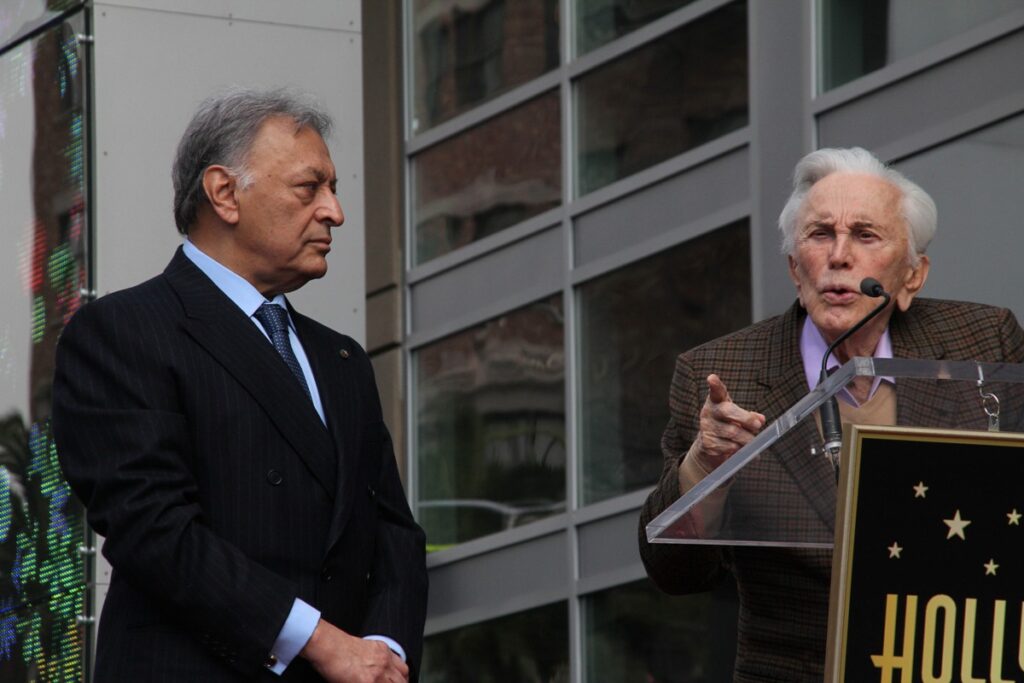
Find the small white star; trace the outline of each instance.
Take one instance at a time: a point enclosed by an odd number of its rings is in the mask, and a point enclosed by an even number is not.
[[[1008,520],[1008,525],[1020,526],[1020,522],[1022,515],[1015,507],[1010,513],[1007,513]]]
[[[990,559],[989,562],[984,564],[985,570],[986,575],[990,575],[995,576],[999,565],[995,563],[994,559]]]
[[[952,538],[953,536],[957,536],[962,540],[966,540],[965,538],[964,529],[971,524],[971,521],[961,519],[959,510],[956,510],[954,517],[943,522],[949,527],[949,531],[947,535],[947,540]]]
[[[915,492],[915,498],[925,498],[928,487],[921,481],[915,486],[913,488]]]
[[[900,553],[902,552],[903,548],[899,546],[897,542],[895,542],[890,546],[888,547],[889,553],[889,559],[901,559]]]

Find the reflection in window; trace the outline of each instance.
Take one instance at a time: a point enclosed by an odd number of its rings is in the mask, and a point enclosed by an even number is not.
[[[647,24],[677,9],[694,2],[694,0],[576,0],[577,26],[577,54],[583,54]]]
[[[559,0],[537,0],[529,2],[518,0],[414,0],[412,9],[414,105],[413,132],[421,132],[501,93],[535,78],[558,66],[560,57],[559,42]]]
[[[732,679],[735,606],[732,589],[686,596],[669,596],[661,593],[646,580],[591,594],[583,600],[584,681],[588,683],[651,683],[714,683]]]
[[[561,296],[555,296],[433,343],[416,352],[418,512],[432,550],[523,524],[565,510],[565,441],[563,321]]]
[[[566,602],[546,606],[472,625],[425,638],[421,682],[426,683],[567,683],[569,679],[568,644],[568,615]]]
[[[748,124],[747,12],[745,3],[732,3],[580,78],[576,85],[577,110],[578,194],[585,194]]]
[[[654,484],[661,473],[660,435],[668,421],[667,396],[677,354],[744,326],[751,322],[751,289],[748,223],[744,222],[724,227],[582,285],[578,290],[580,349],[579,359],[580,407],[581,500],[585,505]]]
[[[826,91],[916,53],[1000,16],[1019,10],[1022,6],[1019,0],[986,0],[982,2],[966,2],[962,0],[821,0],[821,90]]]
[[[492,234],[558,205],[561,200],[561,135],[559,98],[557,91],[542,96],[426,150],[413,158],[414,210],[416,262],[421,263]]]
[[[79,59],[75,34],[84,31],[81,14],[0,55],[0,206],[3,212],[0,258],[0,424],[0,680],[13,683],[40,680],[81,680],[83,633],[75,618],[83,612],[84,586],[82,558],[78,550],[84,535],[81,510],[62,478],[49,428],[51,386],[56,341],[65,323],[80,305],[80,290],[85,284],[85,146],[84,65]]]

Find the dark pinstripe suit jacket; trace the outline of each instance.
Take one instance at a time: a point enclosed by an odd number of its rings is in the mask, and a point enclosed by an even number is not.
[[[86,507],[90,524],[106,538],[104,551],[114,570],[100,622],[96,668],[97,682],[280,680],[262,667],[296,596],[319,608],[326,620],[353,634],[386,634],[405,646],[414,673],[419,665],[426,602],[425,540],[406,503],[368,358],[356,342],[292,311],[293,320],[317,380],[327,419],[326,429],[305,393],[258,328],[179,250],[163,274],[136,287],[106,296],[75,314],[59,343],[54,389],[53,428],[65,474]],[[298,657],[285,673],[284,680],[320,680]]]
[[[730,570],[736,579],[740,603],[735,681],[821,681],[823,677],[831,563],[831,551],[792,549],[727,548],[647,544],[644,526],[679,497],[677,467],[697,435],[699,412],[707,393],[706,377],[713,372],[719,374],[737,405],[764,413],[770,423],[808,391],[798,342],[805,315],[796,304],[786,313],[679,355],[670,391],[670,419],[662,438],[664,465],[662,477],[643,507],[640,523],[640,552],[650,578],[667,593],[687,593],[709,589]],[[834,472],[823,456],[810,456],[810,445],[821,445],[815,422],[807,420],[738,475],[730,490],[730,514],[738,509],[748,524],[759,516],[794,533],[832,533],[836,496]],[[974,304],[917,298],[907,313],[895,313],[890,321],[894,357],[1024,363],[1024,334],[1010,311]],[[974,387],[940,387],[934,382],[901,379],[896,382],[898,419],[901,423],[983,429],[986,423]],[[1007,428],[1019,427],[1019,414],[1005,416]]]

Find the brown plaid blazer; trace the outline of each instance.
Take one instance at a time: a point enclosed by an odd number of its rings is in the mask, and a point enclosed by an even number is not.
[[[670,418],[662,437],[663,474],[642,509],[639,531],[640,553],[649,576],[665,592],[677,594],[708,590],[728,572],[735,577],[740,601],[735,681],[821,681],[823,677],[832,552],[823,550],[665,545],[646,542],[645,526],[679,497],[677,467],[697,435],[699,412],[707,394],[706,376],[717,372],[738,405],[764,413],[770,423],[808,391],[798,343],[805,313],[796,303],[787,312],[679,355],[670,391]],[[816,423],[807,419],[737,476],[730,490],[730,515],[761,516],[791,532],[832,534],[836,496],[835,472],[823,456],[811,456],[809,447],[821,445]],[[1024,334],[1010,310],[975,304],[918,298],[907,313],[895,312],[889,325],[895,357],[1024,363]],[[958,387],[959,394],[932,381],[902,379],[896,382],[898,421],[907,424],[984,429],[986,422],[973,387]],[[1020,429],[1020,413],[1012,407],[1004,412],[1004,429]]]

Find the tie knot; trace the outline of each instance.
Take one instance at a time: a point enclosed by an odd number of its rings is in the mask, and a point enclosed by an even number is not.
[[[256,318],[271,336],[287,330],[288,326],[287,311],[282,307],[274,303],[264,302],[257,310],[254,314]]]

